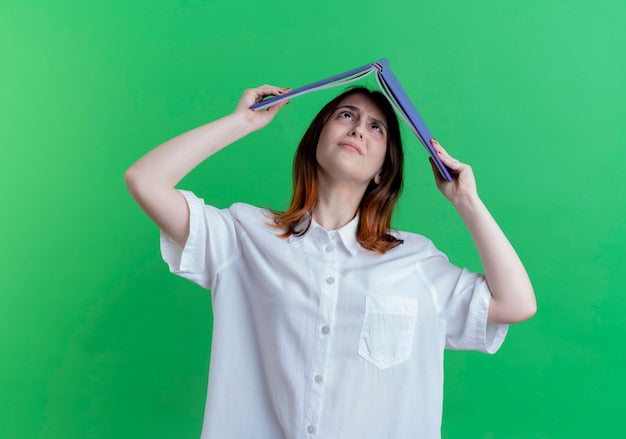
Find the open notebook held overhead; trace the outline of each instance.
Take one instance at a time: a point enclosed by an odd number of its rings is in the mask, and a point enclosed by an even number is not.
[[[380,89],[421,142],[427,150],[441,174],[447,181],[451,181],[452,177],[449,170],[440,160],[430,142],[433,137],[428,128],[390,68],[388,60],[384,58],[377,61],[332,77],[295,89],[290,92],[280,96],[268,98],[249,107],[255,110],[262,110],[285,100],[313,91],[334,87],[358,80],[374,72]]]

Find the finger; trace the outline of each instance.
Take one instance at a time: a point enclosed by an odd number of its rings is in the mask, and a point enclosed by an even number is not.
[[[446,155],[450,157],[450,156],[448,153],[435,138],[432,138],[431,140],[431,144],[434,148],[438,155]]]
[[[277,87],[269,85],[264,85],[254,88],[246,89],[243,94],[243,95],[247,100],[254,99],[258,101],[262,99],[267,96],[274,95],[278,95],[283,93],[284,88]]]
[[[282,96],[291,91],[291,88],[282,88],[269,85],[262,85],[264,86],[257,87],[253,89],[249,89],[244,92],[244,95],[241,100],[241,104],[246,108],[250,109],[249,107],[254,104],[262,102],[266,97],[271,96]]]
[[[266,84],[251,90],[258,96],[264,97],[269,96],[279,96],[287,92],[290,88],[285,88],[269,85]]]
[[[435,149],[440,159],[447,167],[457,171],[466,165],[457,159],[453,157],[434,139],[431,139],[431,143]]]

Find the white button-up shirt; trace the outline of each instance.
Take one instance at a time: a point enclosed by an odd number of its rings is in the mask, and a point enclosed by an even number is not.
[[[456,267],[423,236],[405,232],[392,232],[405,243],[382,255],[362,248],[355,239],[358,217],[337,231],[328,231],[314,222],[304,236],[279,239],[277,229],[268,226],[273,217],[268,210],[238,203],[223,211],[207,205],[191,193],[183,191],[190,210],[189,237],[183,249],[162,233],[160,250],[171,271],[212,291],[214,322],[207,398],[202,434],[202,439],[347,438],[439,438],[442,409],[444,348],[477,350],[492,353],[500,347],[508,326],[486,324],[490,293],[483,276]]]

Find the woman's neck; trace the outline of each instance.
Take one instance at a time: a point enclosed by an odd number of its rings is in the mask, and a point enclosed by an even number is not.
[[[313,210],[313,217],[315,221],[327,230],[335,230],[340,228],[352,220],[355,216],[366,187],[356,186],[348,182],[340,182],[332,184],[318,177],[318,186],[317,203]]]

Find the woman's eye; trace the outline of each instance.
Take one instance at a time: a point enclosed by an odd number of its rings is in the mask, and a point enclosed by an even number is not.
[[[375,131],[380,132],[382,132],[382,128],[378,125],[377,124],[373,124],[372,127]]]
[[[352,116],[349,112],[343,111],[339,113],[339,115],[341,118],[350,119],[352,118]]]

